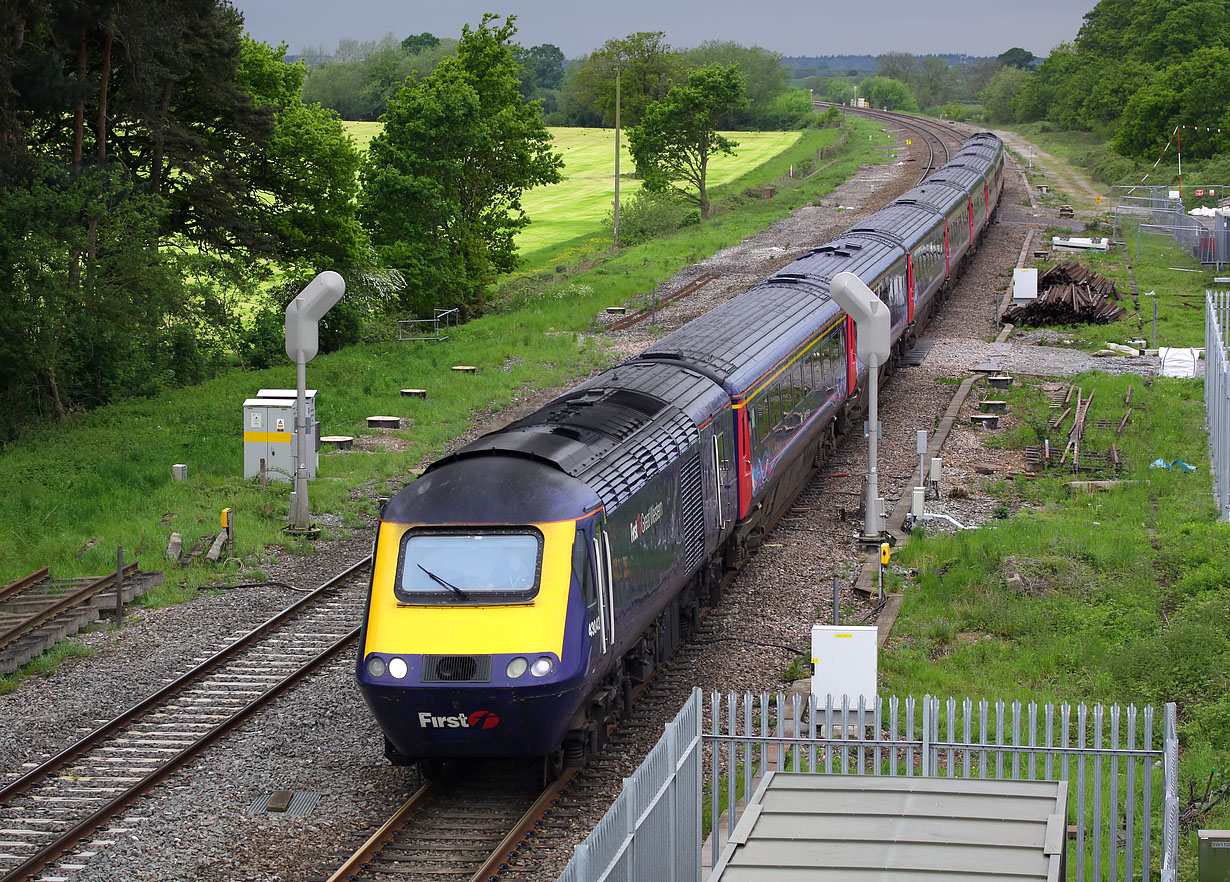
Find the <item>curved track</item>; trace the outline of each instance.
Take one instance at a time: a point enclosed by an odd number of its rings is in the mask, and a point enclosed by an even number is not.
[[[370,558],[365,558],[204,662],[0,790],[0,827],[4,832],[0,853],[0,879],[6,882],[31,879],[69,854],[71,850],[175,771],[355,641],[359,630],[351,625],[361,616]]]
[[[926,165],[919,178],[918,184],[922,183],[931,172],[950,160],[952,149],[961,147],[966,138],[950,124],[931,118],[865,108],[854,108],[841,105],[835,105],[844,113],[874,119],[907,132],[912,132],[920,137],[928,155]],[[817,102],[817,107],[829,107],[834,105]]]

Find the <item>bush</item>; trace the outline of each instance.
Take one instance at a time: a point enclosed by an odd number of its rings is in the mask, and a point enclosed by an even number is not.
[[[656,193],[643,189],[637,191],[627,200],[620,204],[620,245],[632,246],[669,233],[699,221],[698,214],[689,210],[687,204],[668,194]],[[613,231],[614,221],[613,208],[605,220],[606,227]]]
[[[809,93],[800,89],[792,89],[774,96],[768,101],[767,106],[756,108],[752,114],[752,121],[755,128],[764,131],[774,131],[804,128],[813,118],[814,110]]]

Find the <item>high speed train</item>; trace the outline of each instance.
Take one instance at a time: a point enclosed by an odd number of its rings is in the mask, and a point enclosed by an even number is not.
[[[848,426],[861,418],[868,369],[856,358],[853,323],[828,295],[829,282],[839,271],[855,272],[889,306],[895,355],[907,348],[971,253],[998,206],[1003,185],[1004,147],[996,136],[981,132],[927,180],[860,224],[798,258],[784,269],[657,342],[638,356],[579,385],[537,411],[440,459],[387,502],[376,538],[372,579],[357,660],[357,682],[385,737],[385,755],[395,763],[419,762],[429,775],[448,760],[484,757],[531,757],[578,764],[603,745],[608,727],[624,711],[631,691],[695,627],[701,608],[715,600],[721,576],[753,552],[773,518],[795,495]]]

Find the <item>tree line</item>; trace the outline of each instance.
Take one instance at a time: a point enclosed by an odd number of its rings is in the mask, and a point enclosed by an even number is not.
[[[1044,121],[1060,129],[1093,131],[1107,138],[1121,155],[1144,161],[1157,159],[1177,125],[1214,129],[1184,141],[1184,155],[1193,159],[1212,157],[1230,148],[1230,112],[1226,100],[1230,77],[1230,8],[1220,0],[1101,0],[1086,16],[1075,40],[1056,47],[1036,70],[1006,69],[996,75],[983,93],[984,109],[990,121],[1004,123]]]
[[[808,94],[790,86],[789,72],[780,54],[758,47],[745,47],[729,41],[710,41],[693,48],[677,49],[667,44],[664,32],[639,32],[608,41],[584,58],[568,60],[557,46],[549,44],[515,48],[520,92],[529,100],[539,101],[547,126],[613,126],[616,68],[621,72],[621,117],[629,125],[638,125],[649,103],[663,99],[672,86],[686,82],[689,72],[710,65],[737,66],[742,76],[745,101],[722,122],[727,129],[781,130],[806,125],[811,113]],[[391,34],[379,41],[361,43],[344,38],[331,55],[322,47],[307,47],[296,57],[312,66],[304,86],[304,100],[336,110],[344,119],[377,120],[406,77],[428,75],[443,59],[456,51],[456,42],[425,33],[399,40]]]
[[[281,50],[247,39],[238,12],[221,0],[21,0],[0,10],[0,234],[0,308],[8,331],[0,337],[0,437],[8,437],[22,422],[198,379],[224,354],[248,351],[240,308],[253,287],[270,278],[304,278],[323,268],[355,264],[370,249],[353,204],[359,156],[335,115],[300,99],[304,69],[283,63]]]

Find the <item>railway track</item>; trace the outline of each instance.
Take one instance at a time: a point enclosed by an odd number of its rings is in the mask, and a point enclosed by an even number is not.
[[[695,293],[707,284],[718,279],[717,275],[710,273],[705,273],[682,287],[676,292],[650,308],[641,309],[632,314],[613,322],[605,327],[605,331],[616,331],[630,327],[654,315],[656,311],[673,305]]]
[[[554,809],[579,772],[570,768],[544,789],[537,769],[516,768],[507,764],[489,763],[468,766],[454,777],[426,783],[329,878],[329,882],[364,880],[371,882],[433,882],[443,877],[476,881],[494,879],[508,859]]]
[[[922,183],[931,172],[948,161],[951,155],[951,148],[958,147],[964,142],[965,138],[949,126],[934,119],[878,110],[870,108],[854,108],[841,105],[837,105],[843,113],[879,120],[893,126],[920,135],[928,152],[926,166],[919,177],[918,184]],[[826,107],[833,105],[818,102],[817,106]]]
[[[0,789],[0,881],[9,882],[31,879],[68,858],[66,869],[89,855],[72,851],[168,777],[277,697],[354,643],[363,606],[370,557],[355,564],[196,667]]]
[[[115,610],[115,572],[97,578],[53,579],[46,567],[0,587],[0,674],[11,673],[61,639],[72,635],[97,619],[102,612]],[[123,568],[123,595],[126,603],[162,582],[162,573],[141,572],[133,562]]]

